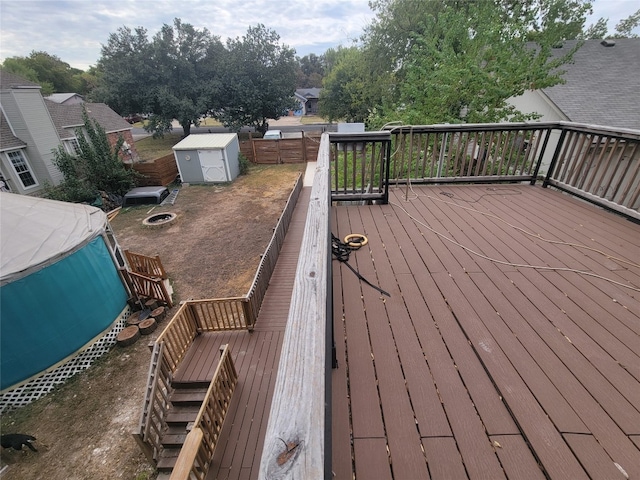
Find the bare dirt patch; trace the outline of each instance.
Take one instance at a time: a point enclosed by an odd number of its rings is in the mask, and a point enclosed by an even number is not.
[[[174,206],[143,206],[124,210],[111,222],[122,248],[146,255],[159,255],[172,282],[176,304],[182,300],[236,296],[247,294],[260,258],[272,235],[272,231],[297,178],[305,165],[253,166],[249,174],[235,180],[232,184],[219,186],[182,186]],[[2,416],[2,433],[19,432],[35,436],[38,452],[6,450],[2,452],[2,465],[9,465],[1,476],[3,480],[44,479],[50,480],[153,479],[156,474],[131,435],[137,428],[145,392],[150,355],[148,345],[161,331],[169,320],[165,320],[153,334],[142,338],[129,347],[116,347],[85,372],[78,374],[53,393],[29,405]],[[152,213],[174,212],[178,219],[163,228],[144,227],[142,221]],[[173,307],[166,318],[170,318],[178,307]]]

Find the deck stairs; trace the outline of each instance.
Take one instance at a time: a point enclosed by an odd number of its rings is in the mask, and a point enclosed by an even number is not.
[[[157,462],[157,468],[159,472],[171,472],[179,455],[186,438],[197,416],[207,392],[209,382],[174,382],[172,384],[173,391],[170,397],[170,406],[166,418],[167,427],[163,433],[160,440],[163,447]]]

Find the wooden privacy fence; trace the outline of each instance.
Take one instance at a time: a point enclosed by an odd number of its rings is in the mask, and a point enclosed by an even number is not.
[[[290,138],[275,140],[249,137],[251,138],[240,142],[240,150],[247,159],[256,164],[275,164],[304,163],[310,161],[315,161],[317,157],[320,143],[320,136],[303,132],[301,138]]]
[[[174,154],[172,153],[156,159],[152,161],[136,163],[131,164],[131,168],[143,175],[137,182],[139,186],[150,186],[161,185],[165,186],[170,184],[175,180],[178,175],[178,170]]]
[[[189,432],[177,460],[171,476],[171,480],[185,480],[191,478],[202,480],[206,477],[222,428],[227,411],[230,405],[232,396],[237,383],[238,377],[230,352],[229,346],[225,345],[221,350],[221,358],[208,389],[205,398],[194,423],[193,429]]]

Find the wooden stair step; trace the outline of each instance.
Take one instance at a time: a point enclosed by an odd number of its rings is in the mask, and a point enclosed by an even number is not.
[[[207,380],[186,381],[174,380],[171,385],[175,389],[197,389],[208,388],[211,382],[211,379]]]
[[[205,396],[206,396],[207,388],[180,388],[175,390],[170,396],[170,400],[173,405],[196,405],[200,406],[204,400]]]
[[[174,434],[163,434],[160,439],[160,443],[166,448],[176,447],[181,448],[185,441],[186,437],[188,433],[184,428],[182,433]]]
[[[163,472],[171,472],[174,467],[178,457],[181,450],[181,446],[176,448],[165,448],[159,456],[158,461],[156,467],[158,471]]]
[[[195,421],[199,411],[199,406],[173,406],[169,411],[166,417],[166,424],[186,424]]]

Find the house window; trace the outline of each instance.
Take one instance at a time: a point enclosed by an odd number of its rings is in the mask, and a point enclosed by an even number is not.
[[[36,186],[37,182],[34,177],[25,157],[20,149],[15,151],[9,152],[8,151],[7,155],[12,165],[22,184],[25,189],[29,187]]]
[[[72,155],[74,155],[79,156],[81,152],[80,146],[78,141],[75,137],[73,139],[65,141],[66,148],[68,152]]]

